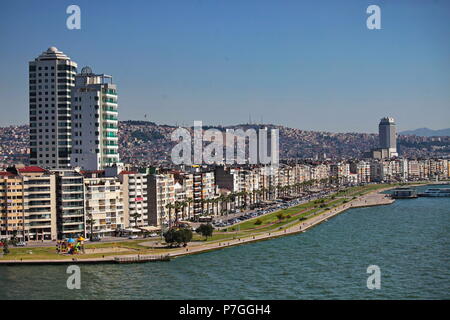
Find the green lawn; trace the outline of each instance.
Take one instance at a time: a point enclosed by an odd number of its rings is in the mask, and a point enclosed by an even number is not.
[[[302,217],[311,218],[320,214],[327,210],[340,205],[354,196],[365,194],[373,191],[388,187],[394,187],[397,185],[391,185],[383,184],[381,185],[370,185],[357,187],[353,187],[322,199],[312,201],[289,208],[278,210],[264,216],[256,217],[227,228],[227,232],[215,231],[212,237],[208,237],[208,242],[217,242],[242,237],[247,237],[258,233],[275,231],[301,223],[298,218]],[[70,256],[58,255],[55,251],[55,247],[18,248],[10,247],[10,253],[0,258],[1,260],[38,259],[70,259],[75,256],[78,259],[95,258],[105,256],[111,256],[129,254],[158,254],[170,252],[175,249],[163,248],[153,249],[146,246],[140,245],[147,240],[137,239],[139,240],[107,243],[98,242],[85,244],[85,249],[102,248],[122,248],[130,250],[121,252],[97,253]],[[198,234],[194,233],[192,241],[197,242],[205,242],[204,237]],[[281,212],[285,218],[280,221],[276,216]],[[255,220],[261,220],[261,224],[255,225]]]

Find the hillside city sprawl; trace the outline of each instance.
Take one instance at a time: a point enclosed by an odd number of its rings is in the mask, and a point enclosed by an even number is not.
[[[110,75],[94,73],[91,68],[85,67],[77,74],[77,64],[55,47],[51,47],[29,63],[29,126],[14,126],[0,129],[0,209],[0,238],[19,237],[25,241],[61,239],[80,236],[114,236],[125,232],[152,232],[165,230],[185,221],[210,220],[241,209],[262,206],[278,199],[289,199],[294,195],[361,184],[449,179],[449,137],[397,137],[395,119],[388,117],[380,119],[378,136],[366,134],[337,134],[310,132],[274,126],[280,129],[280,166],[267,175],[267,166],[257,164],[173,165],[170,160],[170,132],[176,127],[162,126],[144,122],[126,122],[118,124],[118,89]],[[260,127],[250,124],[244,127]]]

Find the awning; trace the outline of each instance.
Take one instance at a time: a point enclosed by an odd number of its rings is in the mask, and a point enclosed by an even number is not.
[[[146,231],[150,231],[148,232],[155,231],[160,231],[161,229],[160,227],[150,226],[146,226],[144,227],[139,227],[141,230]]]
[[[123,229],[119,231],[125,232],[129,232],[133,233],[140,232],[142,231],[140,229],[130,228],[126,228],[128,229]]]

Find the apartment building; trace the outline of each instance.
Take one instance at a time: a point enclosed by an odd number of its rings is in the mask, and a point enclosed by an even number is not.
[[[336,182],[340,184],[344,184],[349,183],[350,167],[349,163],[343,162],[339,162],[330,165],[330,175]]]
[[[16,169],[22,178],[23,184],[24,210],[28,228],[27,233],[27,240],[57,240],[57,222],[56,179],[56,175],[43,168],[35,166],[29,166]]]
[[[112,236],[125,227],[123,194],[120,181],[117,177],[104,177],[102,171],[83,171],[84,176],[85,198],[86,222],[87,235],[92,234],[96,236]]]
[[[73,147],[72,150],[71,163],[72,167],[80,167],[84,170],[102,170],[106,167],[119,163],[118,142],[118,118],[117,87],[112,81],[112,77],[104,74],[94,74],[89,67],[84,67],[81,72],[75,76],[75,86],[72,90],[72,143]]]
[[[350,173],[356,174],[357,176],[358,182],[356,183],[367,183],[371,181],[371,163],[367,161],[361,161],[363,160],[355,162],[350,163]],[[380,179],[383,179],[384,175],[382,171],[380,171],[378,167],[374,167],[374,173],[377,169],[379,173]]]
[[[0,174],[0,239],[10,239],[15,236],[20,239],[25,239],[28,230],[27,219],[24,208],[23,193],[23,186],[22,179],[16,172],[14,173],[6,171],[2,171]]]
[[[71,90],[74,85],[77,64],[62,52],[55,47],[51,47],[34,60],[29,62],[29,113],[30,135],[30,164],[48,168],[63,168],[70,166],[71,134]]]
[[[181,213],[181,219],[184,220],[189,219],[193,217],[193,201],[194,195],[193,174],[179,171],[174,172],[175,186],[174,184],[175,201],[177,201],[184,204],[184,208],[182,208]]]
[[[175,181],[173,173],[156,173],[148,176],[147,181],[148,214],[149,224],[159,227],[163,229],[172,225],[175,220],[173,210],[166,205],[175,203]]]
[[[57,227],[58,239],[73,238],[86,235],[85,213],[84,192],[84,186],[83,175],[74,170],[66,169],[52,171],[56,174],[57,221]]]
[[[143,174],[133,171],[122,171],[118,176],[122,188],[123,200],[124,223],[126,228],[130,227],[135,228],[146,226],[149,224],[148,209],[147,177]]]

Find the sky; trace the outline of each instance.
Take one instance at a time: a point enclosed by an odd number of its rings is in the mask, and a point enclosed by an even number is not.
[[[105,1],[55,0],[29,1],[21,0],[2,3],[0,14],[0,126],[28,123],[28,61],[33,60],[50,46],[55,46],[78,64],[78,70],[87,65],[95,72],[110,74],[118,87],[120,120],[148,120],[163,124],[191,126],[194,120],[202,120],[204,124],[272,123],[307,130],[338,132],[376,132],[379,119],[385,116],[395,117],[398,131],[423,127],[438,129],[450,127],[450,0],[354,0],[338,1],[312,0],[308,1],[262,0],[151,0]],[[69,30],[66,26],[67,6],[77,4],[81,10],[81,30]],[[381,10],[381,30],[369,30],[366,25],[368,5],[378,5]]]

